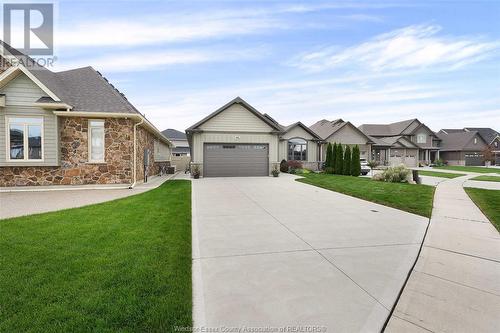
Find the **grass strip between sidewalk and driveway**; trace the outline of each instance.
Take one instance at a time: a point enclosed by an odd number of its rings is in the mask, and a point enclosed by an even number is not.
[[[440,172],[432,171],[420,170],[418,171],[419,175],[426,176],[436,177],[445,178],[450,178],[450,179],[459,177],[464,176],[466,176],[464,174],[450,173]]]
[[[498,190],[481,189],[475,188],[464,188],[467,193],[472,200],[480,209],[492,223],[497,229],[500,233],[500,191]]]
[[[431,186],[416,184],[394,183],[376,181],[366,178],[326,174],[311,173],[302,175],[304,178],[296,179],[298,181],[341,193],[362,199],[405,211],[426,217],[430,217],[431,215],[434,192],[435,188]]]
[[[191,255],[191,182],[186,180],[172,180],[151,191],[117,200],[73,209],[15,218],[0,220],[0,332],[24,332],[28,331],[59,332],[92,331],[101,332],[173,331],[175,326],[192,326]]]
[[[475,173],[496,173],[500,174],[500,168],[479,167],[469,166],[445,166],[441,167],[434,167],[432,168],[438,169],[454,171],[470,172]]]
[[[472,178],[469,180],[480,181],[487,181],[496,182],[500,182],[500,176],[479,176]]]

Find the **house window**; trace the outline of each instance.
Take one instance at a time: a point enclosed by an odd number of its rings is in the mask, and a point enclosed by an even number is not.
[[[495,142],[494,143],[495,148],[499,147],[498,146],[498,142],[497,141]]]
[[[104,120],[89,120],[89,130],[88,128],[89,136],[89,162],[93,162],[100,163],[104,162],[105,156],[105,141],[104,124]]]
[[[423,134],[418,134],[417,137],[417,143],[426,143],[426,134],[421,133]]]
[[[476,136],[474,139],[474,144],[477,144],[478,141]]]
[[[288,141],[288,160],[293,160],[306,161],[307,159],[307,141],[301,138],[293,138]]]
[[[9,149],[8,160],[24,161],[39,161],[43,159],[43,118],[14,117],[10,118],[7,118],[8,126],[7,140]]]

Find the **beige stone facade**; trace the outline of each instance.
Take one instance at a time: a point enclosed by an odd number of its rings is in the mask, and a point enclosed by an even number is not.
[[[21,186],[66,185],[103,184],[129,184],[133,182],[133,135],[134,121],[128,119],[112,118],[105,118],[105,163],[88,163],[88,119],[79,117],[59,117],[59,151],[60,161],[58,166],[24,166],[0,167],[0,187]],[[154,135],[139,126],[137,133],[137,182],[144,181],[143,152],[147,147],[150,151],[150,160],[148,172],[149,176],[159,173],[161,163],[168,164],[168,162],[154,163]]]

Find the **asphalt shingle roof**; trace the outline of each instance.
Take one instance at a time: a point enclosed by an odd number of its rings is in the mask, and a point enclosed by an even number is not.
[[[98,72],[91,67],[86,67],[58,72],[53,72],[35,62],[29,64],[31,65],[25,67],[28,71],[52,92],[63,102],[73,107],[71,111],[94,112],[121,113],[129,113],[140,114],[138,110],[127,100],[125,96],[121,93]],[[2,41],[0,43],[5,51],[18,58],[22,62],[26,63],[30,58]]]
[[[469,131],[475,131],[489,144],[491,144],[496,137],[500,135],[500,133],[495,130],[491,128],[476,128],[466,127],[465,129]]]
[[[436,135],[442,140],[441,143],[440,150],[457,151],[463,150],[466,145],[472,140],[472,138],[479,133],[475,131],[463,131],[461,132],[452,132],[448,134],[441,132]]]
[[[388,124],[362,124],[359,128],[362,132],[368,135],[373,136],[394,136],[404,134],[409,134],[404,131],[410,124],[417,119],[410,119],[402,121]]]
[[[174,129],[167,129],[163,131],[162,130],[162,134],[168,138],[173,140],[177,139],[178,140],[187,140],[187,137],[185,133]]]
[[[324,140],[331,136],[334,133],[345,123],[342,119],[338,119],[331,121],[324,119],[322,119],[309,127],[310,129],[316,133]]]

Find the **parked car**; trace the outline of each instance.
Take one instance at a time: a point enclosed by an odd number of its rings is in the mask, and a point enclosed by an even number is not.
[[[361,165],[361,175],[367,175],[370,171],[370,167],[366,164],[368,163],[366,159],[360,159]]]

